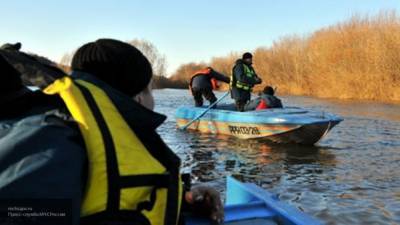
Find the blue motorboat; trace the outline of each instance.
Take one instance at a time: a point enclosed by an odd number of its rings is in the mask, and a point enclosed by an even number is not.
[[[176,121],[178,127],[183,127],[191,121],[202,115],[199,119],[189,125],[186,129],[207,133],[228,135],[243,139],[267,139],[279,143],[292,143],[313,145],[320,140],[335,126],[344,119],[334,114],[322,111],[311,110],[295,107],[289,107],[239,112],[234,110],[233,106],[229,105],[220,105],[216,108],[210,109],[204,114],[207,108],[203,107],[183,106],[178,108],[176,112]]]

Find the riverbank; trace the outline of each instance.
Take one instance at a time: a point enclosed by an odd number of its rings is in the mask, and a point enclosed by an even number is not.
[[[380,103],[398,106],[400,104],[400,100],[383,99],[377,100],[353,98],[336,96],[337,97],[325,96],[319,96],[303,94],[295,94],[288,92],[282,92],[278,86],[276,95],[279,97],[291,96],[294,97],[310,97],[319,99],[324,100],[335,101],[339,103],[362,103],[369,104]],[[159,83],[153,84],[153,89],[161,90],[164,89],[168,89],[187,90],[187,94],[189,92],[187,83],[182,81],[178,82],[168,80],[167,86],[166,83]],[[263,86],[255,87],[253,91],[253,95],[257,95],[258,92],[262,90]],[[222,85],[224,86],[217,91],[225,92],[229,90],[228,86]]]

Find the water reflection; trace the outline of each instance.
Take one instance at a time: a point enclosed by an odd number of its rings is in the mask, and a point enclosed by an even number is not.
[[[190,143],[184,151],[179,151],[181,156],[184,160],[183,166],[186,170],[191,172],[197,182],[208,182],[218,180],[223,183],[222,178],[231,175],[245,182],[255,182],[264,187],[273,187],[283,180],[289,179],[293,180],[296,177],[300,178],[312,179],[308,182],[316,182],[312,174],[321,174],[325,170],[334,167],[336,163],[334,154],[330,153],[329,148],[325,147],[311,147],[292,145],[279,145],[271,143],[254,140],[242,140],[221,136],[217,138],[213,135],[208,135],[192,133],[185,135],[190,138]]]

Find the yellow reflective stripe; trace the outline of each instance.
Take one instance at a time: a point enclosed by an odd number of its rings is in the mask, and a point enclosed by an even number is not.
[[[108,107],[101,107],[100,110],[104,118],[112,136],[117,154],[119,170],[121,176],[128,175],[151,174],[159,173],[160,174],[166,172],[166,169],[152,156],[129,126],[118,112],[118,110],[111,101],[103,90],[92,84],[78,79],[76,82],[89,89],[96,101],[97,105],[106,106]],[[147,162],[145,163],[137,163],[139,162]]]
[[[248,85],[248,84],[237,81],[236,86],[236,87],[246,90],[250,90],[251,88],[252,87]]]
[[[255,73],[253,72],[255,71],[251,70],[250,69],[247,65],[243,64],[244,68],[245,75],[248,77],[253,77]]]
[[[58,94],[61,96],[74,119],[78,122],[82,135],[85,141],[89,163],[87,184],[81,207],[81,216],[86,216],[105,210],[107,199],[107,178],[105,152],[104,145],[101,133],[96,121],[83,95],[77,86],[75,85],[70,77],[65,77],[55,81],[55,82],[47,87],[44,91],[47,94]]]
[[[246,83],[243,83],[237,80],[235,86],[233,83],[233,76],[232,74],[230,81],[230,85],[231,87],[234,86],[240,89],[246,90],[247,91],[252,90],[252,86]],[[255,73],[254,74],[254,70],[250,70],[250,69],[247,65],[243,64],[244,72],[247,77],[254,77]]]

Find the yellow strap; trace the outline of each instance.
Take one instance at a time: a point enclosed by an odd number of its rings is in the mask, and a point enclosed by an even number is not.
[[[105,153],[104,145],[101,133],[96,121],[85,99],[79,88],[74,85],[73,80],[69,77],[65,77],[55,81],[54,83],[47,87],[44,91],[47,94],[59,94],[64,101],[73,118],[77,121],[85,142],[89,162],[87,190],[85,192],[84,199],[82,204],[81,215],[84,216],[92,214],[99,210],[92,202],[107,202],[107,181],[107,175]],[[96,179],[100,182],[95,182],[95,176],[97,176]]]

